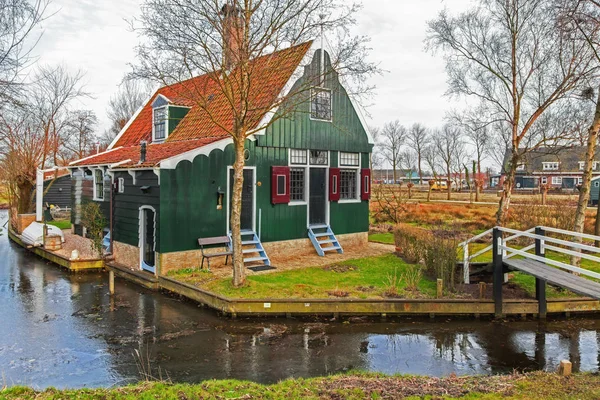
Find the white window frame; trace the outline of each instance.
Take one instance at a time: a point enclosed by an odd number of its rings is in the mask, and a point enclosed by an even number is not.
[[[547,178],[548,177],[545,176],[541,177],[541,184],[547,184],[548,180],[547,182]]]
[[[169,108],[168,104],[163,106],[155,107],[152,110],[152,139],[153,143],[161,143],[165,141],[168,137],[169,133]],[[165,111],[165,134],[164,138],[156,139],[155,132],[155,115],[154,115],[156,110],[160,110],[162,109],[166,110]]]
[[[580,161],[579,164],[579,170],[582,171],[584,170],[585,163],[584,161]]]
[[[525,169],[525,163],[520,163],[519,165],[518,163],[516,170],[519,171],[524,171]]]
[[[577,180],[578,183],[576,184],[581,185],[583,183],[583,179],[582,177],[578,177]]]
[[[118,178],[118,185],[117,192],[120,193],[124,193],[124,178]]]
[[[362,191],[361,190],[362,185],[361,184],[361,153],[351,152],[343,152],[339,151],[338,154],[338,167],[340,170],[340,180],[342,170],[349,170],[351,169],[356,171],[356,193],[354,199],[342,199],[340,191],[340,198],[338,202],[342,204],[347,203],[359,203],[362,201],[361,196]],[[341,161],[342,157],[342,154],[358,154],[358,165],[354,166],[342,165]],[[341,181],[340,183],[340,190],[341,188]]]
[[[600,185],[600,181],[596,180],[594,183],[594,185],[595,187],[599,187]]]
[[[593,161],[592,168],[592,170],[596,171],[598,168],[598,166],[600,162],[596,161]]]
[[[560,162],[543,162],[542,164],[544,172],[545,171],[556,171],[560,169]]]
[[[561,176],[552,176],[552,181],[551,179],[552,185],[562,185],[563,181],[562,183],[563,180]]]
[[[290,195],[290,202],[287,204],[290,206],[300,206],[308,204],[308,186],[309,188],[308,165],[310,156],[308,150],[304,149],[288,149],[288,165],[290,168],[290,179],[291,177],[291,169],[304,169],[305,182],[304,193],[304,201],[295,201],[291,199],[291,192]],[[304,157],[306,161],[303,163],[292,163],[292,156],[294,152],[300,152],[304,153]]]
[[[91,171],[94,173],[92,174],[93,178],[93,200],[96,201],[104,201],[104,172],[102,168],[97,168]],[[97,189],[97,172],[100,172],[102,179],[102,196],[100,197],[98,196]]]
[[[311,88],[310,93],[309,112],[309,116],[310,120],[325,122],[332,122],[333,118],[333,99],[332,90],[328,88],[320,87]],[[328,92],[330,97],[329,106],[330,109],[329,112],[330,119],[325,119],[317,118],[313,117],[312,112],[312,108],[313,100],[315,97],[314,91],[319,91]]]

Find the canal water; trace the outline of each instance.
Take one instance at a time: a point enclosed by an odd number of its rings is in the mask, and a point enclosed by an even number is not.
[[[221,318],[193,303],[143,289],[118,279],[115,299],[108,295],[107,275],[96,273],[69,273],[31,254],[8,240],[5,232],[0,238],[0,373],[3,383],[10,385],[29,385],[36,388],[55,387],[96,387],[128,384],[139,380],[143,372],[177,382],[197,382],[208,379],[235,378],[267,383],[291,377],[311,377],[355,369],[381,372],[441,376],[452,374],[494,374],[543,369],[554,370],[561,359],[570,359],[576,371],[597,371],[599,363],[600,319],[551,320],[543,324],[536,321],[514,321],[509,323],[438,319],[433,321],[403,318],[384,323],[355,320],[346,321],[269,319],[263,320]]]

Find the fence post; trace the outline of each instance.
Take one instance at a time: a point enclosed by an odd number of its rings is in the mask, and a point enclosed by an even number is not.
[[[467,240],[463,246],[463,266],[464,284],[470,284],[470,273],[469,268],[470,270],[469,259],[469,243]]]
[[[538,314],[540,319],[545,319],[547,314],[546,282],[545,280],[535,277],[535,283],[536,299],[538,302]],[[541,257],[545,257],[544,240],[537,238],[535,240],[535,255]],[[535,234],[539,236],[545,236],[545,233],[542,227],[535,227]]]
[[[502,305],[503,301],[502,296],[502,288],[504,280],[503,271],[503,250],[499,247],[503,244],[502,231],[497,227],[493,227],[493,293],[495,308],[495,317],[500,318],[503,316],[503,309]]]

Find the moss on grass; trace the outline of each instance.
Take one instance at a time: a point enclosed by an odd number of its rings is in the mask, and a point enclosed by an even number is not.
[[[100,399],[268,399],[353,399],[357,400],[368,399],[483,399],[571,399],[591,400],[600,398],[600,376],[596,374],[577,374],[570,377],[560,377],[553,373],[535,372],[535,373],[485,377],[457,377],[439,378],[403,376],[388,376],[370,373],[357,373],[320,378],[302,379],[289,379],[270,385],[262,385],[246,381],[228,380],[212,380],[194,385],[184,384],[151,383],[147,382],[121,388],[61,390],[53,389],[38,392],[28,388],[16,387],[0,390],[0,398],[8,400],[29,399],[49,400],[54,399],[79,399],[83,400]]]

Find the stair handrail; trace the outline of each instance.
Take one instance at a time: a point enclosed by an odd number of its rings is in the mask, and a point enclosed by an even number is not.
[[[593,235],[589,234],[581,233],[573,231],[569,231],[561,229],[544,226],[540,226],[538,227],[544,230],[544,231],[556,233],[561,234],[568,236],[580,237],[584,239],[592,240],[596,241],[600,241],[600,236]]]

